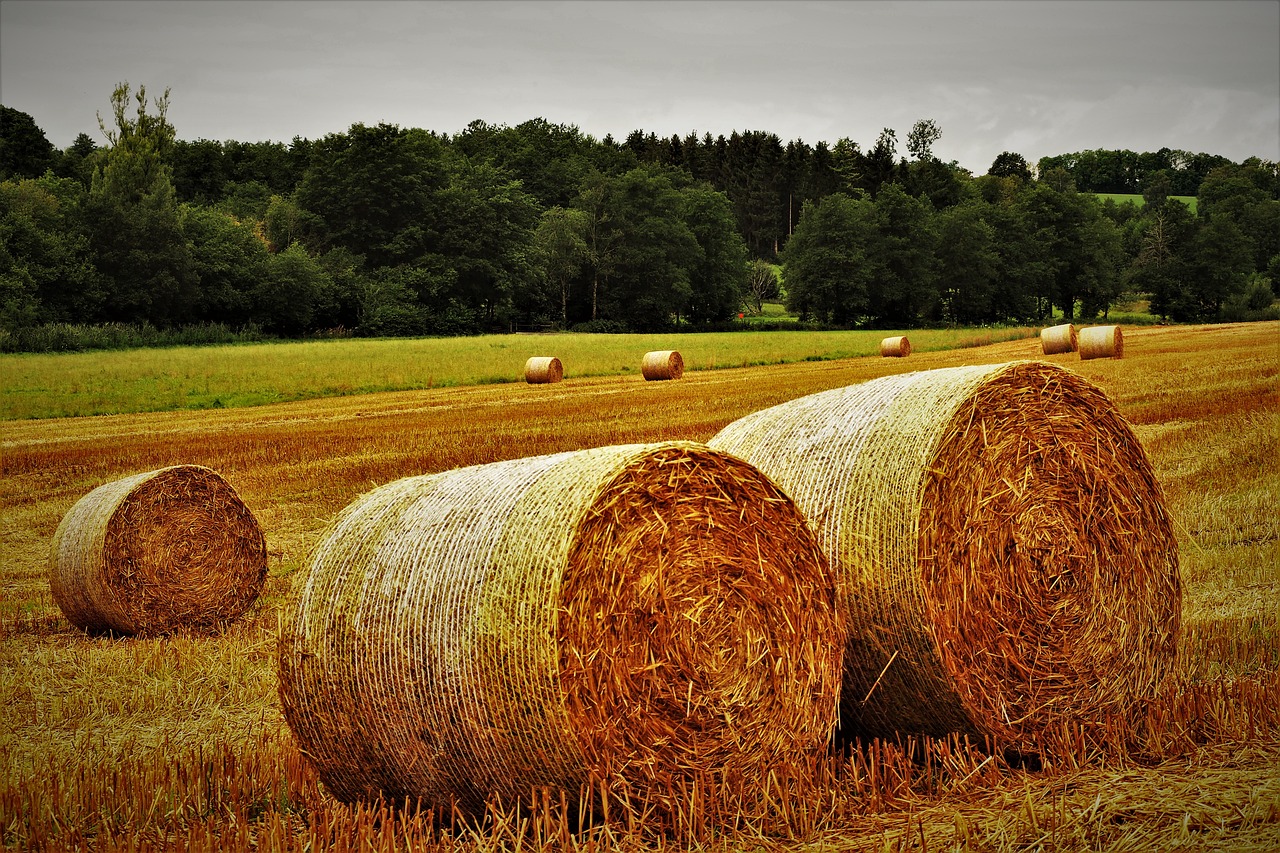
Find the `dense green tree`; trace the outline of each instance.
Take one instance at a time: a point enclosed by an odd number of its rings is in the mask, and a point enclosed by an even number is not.
[[[689,297],[683,308],[687,319],[694,324],[711,323],[731,319],[741,306],[745,290],[748,270],[748,253],[746,245],[736,228],[730,204],[725,196],[706,185],[685,189],[681,195],[681,213],[684,223],[697,242],[699,254],[688,271]]]
[[[869,293],[871,311],[878,323],[898,327],[915,325],[921,317],[929,315],[934,309],[937,298],[938,258],[936,252],[938,237],[932,206],[928,202],[911,196],[896,182],[883,185],[874,203],[877,236],[872,255],[875,263]]]
[[[38,179],[8,180],[0,183],[0,327],[11,330],[24,326],[53,322],[84,322],[96,316],[105,295],[91,257],[89,238],[84,228],[80,212],[85,192],[78,182],[47,175]]]
[[[1129,290],[1149,294],[1150,310],[1165,320],[1190,318],[1194,312],[1189,280],[1191,241],[1198,226],[1184,205],[1170,205],[1159,209],[1139,223],[1140,248],[1127,272]]]
[[[223,212],[199,205],[185,204],[180,207],[180,223],[182,232],[188,243],[194,273],[198,282],[198,294],[193,319],[223,323],[233,327],[243,326],[252,318],[255,306],[255,289],[268,275],[269,254],[252,223],[246,224]]]
[[[104,149],[100,148],[87,133],[82,132],[76,137],[71,146],[64,150],[55,163],[54,171],[59,177],[76,179],[86,191],[91,185],[94,168],[101,165],[100,161],[105,155]]]
[[[606,291],[601,294],[601,317],[621,322],[636,331],[656,331],[669,326],[676,311],[692,297],[691,272],[702,254],[697,240],[685,223],[682,214],[682,195],[662,171],[640,167],[614,179],[612,191],[606,197],[603,225],[614,232],[611,273]]]
[[[781,257],[788,309],[801,317],[846,326],[861,322],[870,310],[869,294],[872,283],[872,264],[869,257],[876,240],[876,212],[872,203],[864,197],[857,198],[836,192],[806,206],[798,224]]]
[[[568,306],[571,286],[588,258],[588,249],[586,237],[590,224],[587,214],[581,210],[556,206],[542,212],[535,233],[534,241],[537,248],[544,277],[552,289],[562,327],[568,327]]]
[[[518,288],[531,286],[535,280],[534,235],[539,213],[535,200],[504,172],[486,163],[474,164],[464,158],[456,157],[450,160],[447,184],[436,194],[437,237],[428,247],[454,271],[454,286],[445,301],[453,300],[470,310],[485,323],[509,324],[513,299]]]
[[[177,201],[166,159],[174,141],[174,128],[167,120],[168,91],[154,102],[155,113],[149,112],[144,85],[133,95],[127,82],[117,85],[111,99],[114,124],[110,129],[99,116],[100,127],[110,144],[103,166],[95,169],[85,208],[95,265],[109,283],[101,319],[124,322],[150,322],[163,328],[191,320],[197,300],[197,284],[188,247],[180,227]],[[134,118],[127,115],[131,99],[137,104]]]
[[[1013,177],[1028,183],[1033,177],[1029,164],[1021,154],[1006,151],[999,154],[994,160],[987,174],[993,177]]]
[[[983,218],[989,206],[979,200],[955,206],[939,214],[937,255],[939,263],[938,286],[942,318],[948,322],[965,325],[974,325],[1000,319],[993,309],[992,299],[1000,261],[996,245],[996,229]]]
[[[308,168],[297,189],[294,200],[300,208],[318,216],[324,223],[322,242],[308,242],[311,251],[323,251],[338,245],[365,257],[366,263],[375,268],[413,262],[431,251],[442,225],[437,214],[437,196],[448,182],[444,145],[436,136],[420,130],[406,130],[385,123],[371,127],[357,123],[344,134],[330,134],[313,146]]]
[[[29,114],[0,104],[0,181],[12,178],[36,178],[55,165],[58,152]]]
[[[1254,269],[1253,249],[1252,242],[1231,218],[1223,216],[1212,216],[1198,230],[1193,240],[1192,283],[1191,291],[1195,302],[1195,317],[1215,318],[1227,301],[1244,292],[1250,274]]]
[[[277,254],[268,256],[266,275],[258,281],[253,294],[253,315],[257,323],[267,332],[287,336],[298,336],[311,329],[317,304],[323,301],[326,293],[332,286],[332,281],[325,269],[297,242]]]

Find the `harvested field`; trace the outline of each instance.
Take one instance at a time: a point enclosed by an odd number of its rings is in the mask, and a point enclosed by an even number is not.
[[[909,359],[864,358],[709,371],[691,368],[678,383],[646,383],[620,376],[533,387],[523,383],[342,397],[240,409],[0,422],[0,716],[0,832],[6,845],[23,850],[436,850],[463,853],[522,849],[624,851],[685,849],[700,838],[707,846],[797,851],[1163,849],[1269,851],[1280,847],[1280,710],[1280,417],[1280,323],[1126,329],[1125,358],[1081,361],[1076,354],[1044,356],[1036,337],[949,352],[915,351]],[[336,514],[362,494],[396,480],[465,466],[606,445],[681,440],[704,441],[743,415],[808,394],[913,370],[998,363],[1039,358],[1068,368],[1105,391],[1142,441],[1173,518],[1182,582],[1182,629],[1175,669],[1137,730],[1117,724],[1113,744],[1073,749],[1041,767],[1014,765],[953,740],[873,743],[847,757],[808,768],[821,793],[806,799],[765,784],[777,821],[769,830],[747,823],[712,829],[703,788],[686,790],[681,824],[661,839],[648,836],[625,802],[610,800],[608,816],[584,816],[552,799],[523,811],[495,808],[483,828],[438,827],[425,812],[337,803],[299,752],[281,710],[275,667],[277,615],[308,555]],[[262,595],[243,617],[213,637],[114,638],[87,636],[63,617],[49,591],[46,555],[59,522],[76,501],[102,483],[175,464],[202,464],[225,475],[264,527],[269,571]]]

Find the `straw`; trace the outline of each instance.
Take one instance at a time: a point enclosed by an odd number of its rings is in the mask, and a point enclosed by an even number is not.
[[[643,377],[648,381],[661,380],[676,380],[682,377],[684,370],[682,355],[677,351],[653,351],[647,353],[643,356],[641,369]]]
[[[1177,546],[1160,488],[1134,431],[1100,389],[1064,368],[1033,361],[907,373],[804,397],[748,416],[724,428],[709,444],[750,461],[789,493],[818,529],[821,542],[850,587],[851,636],[846,652],[841,735],[862,738],[961,733],[1030,752],[1063,721],[1104,737],[1107,718],[1134,719],[1172,667],[1181,612]]]
[[[1073,324],[1068,323],[1042,329],[1040,333],[1043,353],[1047,355],[1066,353],[1077,351],[1077,332]]]
[[[214,632],[242,615],[257,598],[267,577],[265,541],[260,525],[230,485],[218,473],[199,465],[180,465],[143,473],[102,485],[79,500],[63,518],[53,538],[50,554],[50,583],[54,600],[72,624],[91,632],[154,635],[183,630],[199,633]]]
[[[548,384],[561,382],[563,378],[563,368],[560,359],[554,356],[546,357],[535,356],[528,359],[524,370],[526,382],[530,384]]]
[[[844,632],[834,573],[797,508],[777,487],[748,464],[698,444],[674,442],[593,449],[500,462],[396,481],[361,497],[338,516],[311,555],[305,578],[285,610],[279,645],[280,693],[286,720],[330,791],[346,802],[384,795],[478,815],[488,799],[525,802],[537,788],[560,789],[574,803],[585,786],[652,804],[656,820],[681,808],[679,791],[700,779],[730,779],[758,789],[775,766],[824,751],[834,729]]]

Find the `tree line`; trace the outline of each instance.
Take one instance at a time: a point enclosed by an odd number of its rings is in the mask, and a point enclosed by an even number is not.
[[[538,118],[513,127],[475,121],[453,136],[380,123],[287,144],[179,140],[167,116],[169,93],[154,99],[122,82],[111,94],[109,119],[99,118],[103,147],[83,133],[65,150],[54,149],[31,116],[0,105],[0,329],[11,335],[52,324],[128,324],[170,329],[209,324],[282,336],[317,334],[420,335],[549,328],[624,331],[723,327],[741,311],[758,310],[763,300],[782,299],[805,321],[841,328],[1038,321],[1056,309],[1072,319],[1102,317],[1123,294],[1149,294],[1153,311],[1172,320],[1228,318],[1268,309],[1280,254],[1280,180],[1275,163],[1176,153],[1087,152],[1042,159],[1035,170],[1017,153],[1005,152],[979,177],[931,153],[942,132],[930,119],[914,124],[901,157],[895,131],[886,128],[867,150],[848,139],[810,145],[755,131],[662,138],[636,130],[619,142]],[[1093,192],[1141,191],[1145,205],[1102,203]],[[1172,198],[1195,195],[1196,212]]]

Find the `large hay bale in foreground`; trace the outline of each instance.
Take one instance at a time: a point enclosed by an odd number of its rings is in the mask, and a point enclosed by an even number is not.
[[[524,371],[526,382],[530,384],[542,384],[557,383],[563,380],[563,368],[559,357],[534,357],[527,359]]]
[[[1042,329],[1040,333],[1043,354],[1049,355],[1073,352],[1077,350],[1077,330],[1073,324],[1068,323]]]
[[[644,379],[648,381],[661,380],[677,380],[682,377],[684,370],[684,364],[681,354],[677,351],[654,351],[646,353],[643,357],[641,368]]]
[[[50,551],[50,583],[54,600],[72,624],[91,632],[113,631],[124,634],[157,635],[177,631],[212,632],[241,616],[258,597],[266,578],[266,548],[261,526],[233,489],[216,471],[198,465],[178,465],[127,477],[96,488],[80,500],[66,513],[55,533]]]
[[[911,351],[911,346],[907,336],[891,336],[883,339],[880,344],[880,352],[882,357],[906,357],[910,355]]]
[[[1119,325],[1088,327],[1079,332],[1079,351],[1081,360],[1087,360],[1099,358],[1123,358],[1123,336]]]
[[[396,481],[362,496],[338,516],[311,554],[307,573],[282,621],[278,658],[284,716],[329,790],[346,802],[383,795],[477,813],[487,799],[526,800],[537,787],[565,790],[571,803],[593,778],[664,808],[679,808],[681,787],[722,778],[763,791],[766,775],[790,761],[822,752],[834,729],[844,625],[832,570],[801,514],[776,485],[742,461],[697,444],[667,443],[600,448],[488,464]]]
[[[1127,421],[1099,388],[1064,368],[1042,362],[1018,362],[907,373],[807,396],[747,416],[726,427],[708,443],[753,463],[785,490],[819,528],[823,546],[848,581],[851,622],[842,699],[842,734],[866,739],[912,733],[940,736],[954,731],[1032,752],[1065,723],[1103,739],[1109,718],[1135,719],[1173,665],[1180,617],[1179,554],[1162,494],[1144,451]]]

